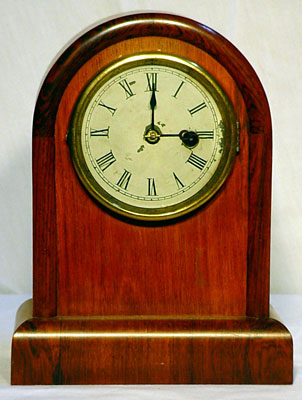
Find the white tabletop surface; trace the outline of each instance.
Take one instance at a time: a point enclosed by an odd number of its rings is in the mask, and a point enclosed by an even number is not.
[[[123,386],[119,385],[101,386],[97,385],[93,386],[10,386],[10,348],[16,311],[20,304],[31,296],[27,295],[0,295],[0,399],[6,400],[29,399],[33,400],[38,399],[60,400],[85,399],[125,399],[138,400],[151,399],[157,400],[184,399],[200,399],[211,400],[218,399],[243,400],[255,399],[264,400],[268,399],[279,400],[302,399],[302,295],[271,295],[271,303],[283,322],[292,333],[294,341],[294,385],[276,386],[227,385],[135,385]]]

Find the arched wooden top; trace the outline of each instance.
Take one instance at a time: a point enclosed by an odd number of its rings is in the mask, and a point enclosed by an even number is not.
[[[150,13],[129,15],[109,21],[92,29],[79,38],[67,48],[52,67],[43,84],[37,102],[34,117],[34,136],[54,136],[54,123],[56,114],[61,97],[67,85],[78,69],[90,58],[103,49],[120,41],[132,38],[152,36],[169,37],[189,43],[202,49],[224,66],[237,83],[246,104],[250,126],[250,133],[264,133],[270,136],[271,124],[268,103],[260,81],[252,67],[238,49],[222,36],[210,28],[187,18],[167,14]]]
[[[43,84],[37,100],[33,125],[33,188],[34,232],[34,315],[45,316],[57,315],[56,281],[57,249],[55,152],[56,153],[54,137],[56,116],[63,93],[78,70],[91,58],[104,49],[121,41],[143,37],[162,37],[171,38],[191,44],[207,53],[225,68],[235,81],[244,100],[248,116],[249,128],[248,145],[249,149],[248,196],[248,241],[247,264],[247,303],[246,315],[260,317],[269,315],[270,219],[271,167],[271,120],[267,99],[260,81],[252,67],[240,52],[226,39],[211,29],[201,24],[183,17],[165,14],[149,13],[131,15],[112,20],[94,28],[82,36],[69,46],[52,67]]]

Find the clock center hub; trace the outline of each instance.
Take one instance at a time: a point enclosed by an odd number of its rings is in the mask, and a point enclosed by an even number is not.
[[[152,129],[150,126],[148,126],[145,131],[144,135],[144,139],[150,144],[154,144],[158,143],[162,134],[160,129],[156,126],[155,125]]]

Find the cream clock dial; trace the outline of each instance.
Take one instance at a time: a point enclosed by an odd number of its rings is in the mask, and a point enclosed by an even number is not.
[[[145,54],[128,58],[112,65],[97,76],[83,92],[76,106],[72,120],[68,137],[75,168],[86,189],[102,204],[117,212],[136,219],[155,220],[171,218],[187,213],[207,201],[220,187],[230,171],[236,151],[236,120],[230,103],[216,82],[203,70],[194,64],[180,58],[166,55]]]

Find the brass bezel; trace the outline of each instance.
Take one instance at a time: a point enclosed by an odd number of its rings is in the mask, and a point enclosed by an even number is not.
[[[80,95],[72,114],[67,137],[73,163],[78,176],[86,189],[98,202],[113,211],[124,216],[136,219],[153,221],[166,220],[182,216],[194,210],[209,200],[221,187],[229,174],[235,158],[237,137],[236,118],[231,102],[222,89],[209,73],[195,63],[180,57],[161,53],[145,53],[128,57],[112,64],[97,74],[85,88]],[[221,113],[224,127],[224,142],[223,153],[219,165],[212,177],[203,188],[188,199],[172,206],[157,208],[136,207],[123,202],[110,195],[95,181],[86,164],[82,150],[81,139],[82,124],[87,106],[97,91],[110,79],[128,69],[143,65],[160,65],[173,67],[191,76],[209,91]]]

